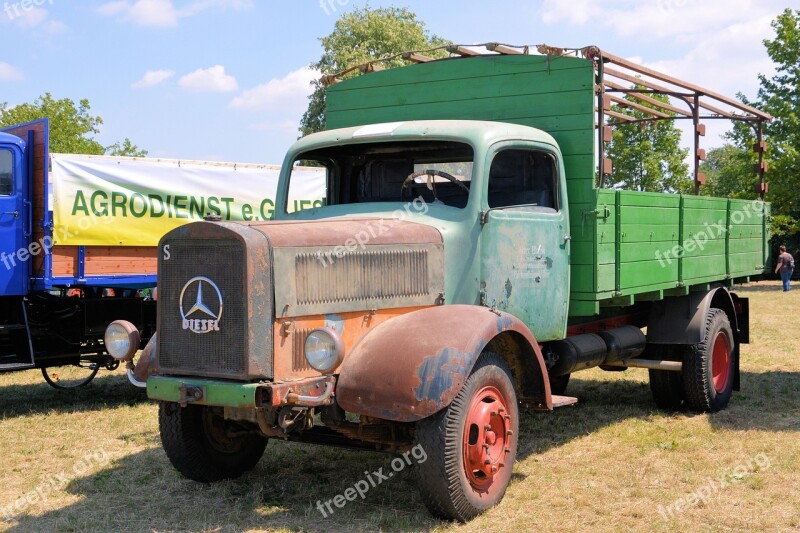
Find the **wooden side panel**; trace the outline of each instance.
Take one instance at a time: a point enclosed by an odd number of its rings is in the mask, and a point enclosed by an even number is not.
[[[157,247],[111,247],[89,246],[86,250],[84,276],[110,276],[125,275],[140,276],[157,274]],[[79,270],[78,264],[79,255],[77,246],[54,246],[53,251],[53,277],[77,276]]]
[[[378,72],[352,79],[328,88],[327,127],[331,129],[361,125],[409,120],[487,120],[519,124],[539,128],[551,134],[558,142],[564,156],[567,181],[580,180],[585,191],[591,191],[594,185],[594,68],[591,62],[579,58],[532,56],[502,56],[498,55],[425,63]]]

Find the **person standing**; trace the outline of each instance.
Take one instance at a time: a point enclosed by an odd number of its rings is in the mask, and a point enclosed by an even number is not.
[[[780,247],[780,254],[778,258],[775,273],[780,273],[781,279],[783,283],[783,291],[786,292],[790,290],[790,281],[794,268],[794,259],[792,255],[787,252],[786,246],[782,245]]]

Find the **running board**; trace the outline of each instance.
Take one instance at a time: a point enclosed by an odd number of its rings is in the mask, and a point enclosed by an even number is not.
[[[555,395],[551,395],[553,409],[578,404],[578,398],[574,397]],[[523,408],[533,411],[542,411],[546,412],[551,411],[547,406],[539,402],[522,400],[521,403]]]
[[[566,396],[552,395],[551,398],[552,398],[553,408],[563,407],[578,404],[578,398]]]
[[[25,370],[35,368],[35,364],[25,363],[12,363],[8,364],[0,364],[0,373],[12,371]]]

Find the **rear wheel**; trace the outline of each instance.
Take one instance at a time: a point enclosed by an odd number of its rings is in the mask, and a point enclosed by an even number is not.
[[[438,517],[454,520],[467,521],[498,503],[503,497],[510,480],[516,456],[519,413],[511,372],[504,361],[496,354],[484,352],[459,393],[450,405],[436,414],[416,424],[416,443],[428,453],[428,460],[414,468],[422,498],[430,512]]]
[[[192,405],[182,408],[177,404],[169,402],[161,402],[159,406],[159,426],[162,443],[168,457],[175,468],[186,477],[199,482],[212,482],[224,479],[234,479],[255,467],[262,456],[268,440],[259,435],[244,432],[231,425],[209,407]]]
[[[716,412],[727,407],[733,391],[735,367],[735,350],[736,346],[731,326],[726,313],[720,309],[712,308],[707,315],[705,327],[705,341],[690,347],[684,359],[682,376],[687,405],[690,409],[701,412]]]

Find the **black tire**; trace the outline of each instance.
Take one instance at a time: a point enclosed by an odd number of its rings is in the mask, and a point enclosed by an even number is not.
[[[665,410],[678,410],[684,407],[686,398],[681,372],[658,370],[650,370],[649,371],[649,382],[654,401],[658,408]],[[681,361],[679,349],[684,347],[674,346],[648,345],[644,357],[651,359]]]
[[[570,374],[559,376],[550,376],[549,378],[550,382],[551,394],[556,395],[563,395],[566,391],[570,378]]]
[[[711,308],[706,318],[705,331],[705,340],[701,343],[690,346],[684,358],[682,376],[687,408],[699,412],[717,412],[727,407],[732,394],[737,350],[734,336],[726,313],[720,309]]]
[[[181,474],[190,479],[201,482],[213,482],[225,479],[236,479],[256,466],[262,456],[267,443],[267,438],[254,434],[247,434],[231,438],[225,434],[225,420],[212,412],[210,407],[190,405],[184,408],[172,402],[159,402],[159,425],[162,444],[171,463]]]
[[[436,517],[464,522],[482,513],[502,500],[510,480],[516,456],[519,420],[519,411],[511,373],[505,362],[494,353],[484,352],[458,394],[449,406],[430,417],[417,422],[415,442],[427,452],[428,459],[415,468],[416,478],[423,501],[430,512]],[[467,467],[468,460],[485,466],[477,470]],[[489,421],[482,430],[476,423],[480,420]],[[487,418],[481,419],[477,413],[488,413]],[[503,433],[504,438],[497,438],[498,433]],[[482,436],[487,444],[479,443]],[[488,456],[490,463],[483,463]],[[467,423],[470,415],[472,423]],[[482,470],[490,470],[489,475]]]

